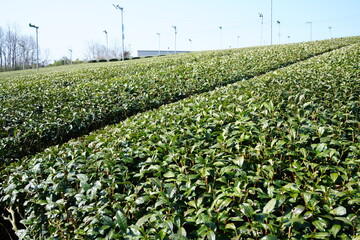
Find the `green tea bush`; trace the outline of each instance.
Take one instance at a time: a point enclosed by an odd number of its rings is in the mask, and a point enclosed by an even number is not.
[[[358,239],[360,234],[359,206],[360,202],[359,146],[360,44],[354,44],[269,73],[179,101],[132,117],[117,125],[111,126],[60,146],[54,146],[35,156],[12,164],[3,173],[7,176],[0,188],[2,203],[7,205],[9,210],[20,209],[21,221],[25,226],[16,233],[24,239],[275,239]]]
[[[208,52],[202,52],[162,58],[143,59],[135,62],[128,61],[109,64],[101,64],[86,68],[82,66],[78,68],[73,67],[66,70],[0,79],[0,169],[11,161],[19,161],[22,157],[31,155],[44,149],[49,146],[62,143],[72,138],[78,137],[91,131],[122,120],[137,113],[156,108],[164,104],[171,103],[195,94],[208,91],[220,86],[247,79],[310,57],[325,52],[356,42],[360,38],[346,38],[290,45]]]

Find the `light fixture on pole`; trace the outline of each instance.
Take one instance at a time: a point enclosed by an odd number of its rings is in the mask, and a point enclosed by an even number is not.
[[[158,55],[160,55],[160,48],[161,50],[160,45],[160,40],[161,34],[160,33],[156,33],[158,36]]]
[[[239,42],[240,38],[240,36],[238,34],[237,39],[237,48],[241,47],[239,45],[240,40]]]
[[[175,43],[174,54],[178,53],[177,52],[176,46],[177,34],[177,27],[173,25],[172,27],[174,28],[175,34]]]
[[[34,25],[30,23],[29,26],[29,27],[37,29],[36,30],[36,37],[37,53],[37,57],[36,68],[38,71],[39,67],[39,52],[38,37],[38,29],[39,27]]]
[[[279,45],[281,42],[281,34],[280,23],[281,25],[280,21],[277,21],[277,22],[279,29],[278,35],[279,41]]]
[[[25,68],[25,48],[24,44],[20,43],[19,44],[22,48],[23,52],[22,50],[23,60],[22,65],[23,71]]]
[[[103,32],[105,33],[106,37],[106,56],[107,60],[109,60],[109,56],[108,41],[108,33],[105,29]]]
[[[71,49],[69,49],[70,55],[70,64],[72,64],[72,54],[73,50]]]
[[[308,21],[310,22],[306,22],[306,24],[309,24],[310,28],[310,33],[309,31],[310,35],[310,41],[312,41],[312,22]]]
[[[220,49],[222,49],[222,28],[223,30],[222,26],[219,27],[220,31]]]
[[[190,51],[192,51],[192,39],[189,39]]]
[[[271,0],[271,40],[270,44],[272,45],[273,35],[273,1]]]
[[[305,23],[310,25],[310,41],[312,41],[312,22],[310,21]]]
[[[260,42],[260,46],[262,46],[263,31],[263,19],[264,17],[262,13],[259,13],[259,17],[261,18],[261,31]]]
[[[330,39],[332,39],[332,27],[328,27],[329,29],[330,35]]]
[[[123,9],[125,8],[118,6],[120,5],[114,5],[113,3],[113,5],[116,9],[121,10],[121,16],[122,32],[122,61],[124,61],[124,38],[125,40],[124,31],[123,16]]]

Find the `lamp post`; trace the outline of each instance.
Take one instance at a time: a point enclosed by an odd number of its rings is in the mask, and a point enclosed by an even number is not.
[[[23,51],[22,52],[23,57],[22,68],[24,71],[25,67],[25,48],[24,44],[20,43],[19,44],[22,48]]]
[[[118,6],[120,5],[114,5],[113,3],[113,5],[116,9],[121,10],[121,16],[122,32],[122,61],[124,61],[124,38],[125,40],[124,31],[123,16],[123,9],[125,8]]]
[[[312,22],[310,21],[305,23],[310,25],[310,41],[312,41]]]
[[[271,0],[271,40],[270,44],[272,45],[273,35],[273,1]]]
[[[189,39],[190,51],[192,51],[192,39]]]
[[[260,39],[260,46],[262,46],[263,31],[264,21],[264,15],[261,13],[259,13],[259,17],[261,18],[261,24]]]
[[[330,35],[330,39],[332,39],[332,27],[328,27],[329,29]]]
[[[219,27],[220,31],[220,49],[222,49],[222,31],[223,27],[221,26]]]
[[[71,49],[69,49],[70,55],[70,64],[72,64],[72,54],[73,50]]]
[[[38,71],[39,67],[39,53],[38,38],[38,29],[39,27],[34,25],[30,23],[29,22],[29,27],[37,29],[36,30],[36,37],[37,53],[37,57],[36,68]]]
[[[280,23],[281,25],[280,21],[277,21],[277,22],[279,29],[278,35],[279,41],[279,45],[281,42],[281,32]]]
[[[105,29],[103,32],[105,33],[106,37],[106,56],[107,60],[109,60],[109,56],[108,43],[108,33]]]
[[[177,33],[177,27],[175,26],[171,26],[174,28],[175,34],[175,43],[174,54],[178,53],[177,52],[176,47]]]
[[[240,36],[238,34],[237,39],[237,48],[241,47],[239,45],[240,40],[239,42],[240,38]]]
[[[156,33],[158,36],[158,55],[160,55],[160,48],[161,50],[160,45],[160,40],[161,34],[160,33]]]

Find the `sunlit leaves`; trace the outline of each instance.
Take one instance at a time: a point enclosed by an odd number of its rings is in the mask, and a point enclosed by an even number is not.
[[[213,52],[204,52],[172,57],[147,59],[140,61],[83,66],[59,71],[55,70],[38,74],[1,79],[0,74],[0,163],[20,160],[22,157],[33,154],[49,146],[61,143],[107,125],[118,122],[137,113],[179,100],[197,93],[209,91],[221,86],[248,79],[324,52],[357,42],[356,38],[326,40],[321,43],[311,43],[295,44],[291,46],[276,46],[265,48],[254,48]],[[259,106],[264,114],[270,116],[274,115],[274,102],[270,99]],[[298,98],[299,104],[303,104],[308,97],[302,92]],[[318,132],[320,138],[323,133],[323,127],[319,127]],[[324,84],[323,89],[332,88]],[[340,68],[342,74],[347,73]],[[294,137],[292,131],[289,136]]]
[[[41,237],[82,239],[86,236],[97,239],[302,239],[355,238],[359,231],[360,223],[358,216],[359,200],[358,118],[355,114],[355,95],[359,89],[358,78],[359,48],[357,44],[245,81],[195,96],[132,117],[117,125],[109,127],[63,145],[51,148],[21,163],[12,165],[7,171],[7,177],[0,189],[4,196],[1,200],[5,204],[24,203],[26,207],[23,222],[27,228],[20,233],[34,239]],[[348,70],[345,80],[338,73],[343,67]],[[134,94],[140,89],[127,84],[126,88]]]

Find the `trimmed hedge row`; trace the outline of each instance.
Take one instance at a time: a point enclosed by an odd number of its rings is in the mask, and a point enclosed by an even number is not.
[[[359,142],[360,44],[355,44],[263,75],[168,105],[155,110],[136,115],[117,125],[109,127],[63,145],[50,148],[44,152],[9,167],[6,172],[6,181],[0,186],[1,202],[14,210],[23,205],[21,222],[27,227],[18,231],[19,236],[28,239],[253,239],[357,239],[360,235],[360,184],[359,165],[360,147]]]
[[[280,68],[298,61],[356,42],[360,38],[345,38],[316,42],[279,46],[187,54],[159,59],[155,58],[141,61],[98,65],[92,68],[72,68],[66,71],[38,74],[0,80],[0,161],[1,165],[18,160],[25,156],[33,154],[42,150],[49,146],[61,143],[109,124],[118,122],[137,113],[188,97],[194,94],[208,91],[220,86],[257,76],[274,69]]]

